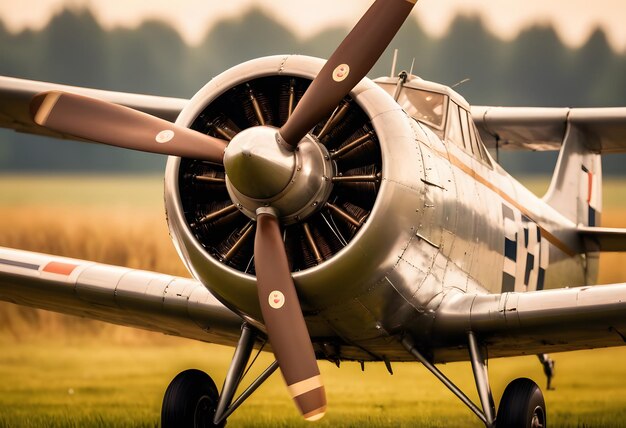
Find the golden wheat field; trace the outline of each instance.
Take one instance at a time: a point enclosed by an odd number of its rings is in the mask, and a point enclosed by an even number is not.
[[[221,384],[232,353],[232,349],[12,305],[0,302],[0,426],[158,426],[161,399],[167,384],[178,371],[193,367],[207,371]],[[186,272],[169,239],[162,206],[162,178],[154,176],[84,176],[72,177],[2,176],[0,180],[0,245],[186,276]],[[418,363],[394,365],[395,375],[389,376],[382,364],[368,364],[364,373],[356,364],[342,364],[341,369],[322,361],[321,368],[328,389],[329,413],[319,426],[480,426],[476,418],[424,369]],[[626,426],[626,347],[556,355],[557,367],[556,390],[545,392],[550,422],[554,426]],[[275,375],[229,419],[229,426],[304,426],[288,397],[279,375]],[[489,369],[497,402],[508,381],[519,376],[531,377],[542,386],[546,382],[535,356],[491,361]],[[608,181],[605,185],[605,226],[623,226],[626,222],[626,187],[622,181]],[[622,255],[602,255],[600,282],[626,281],[626,258]],[[454,363],[443,368],[473,399],[477,399],[468,363]],[[546,181],[529,181],[530,188],[542,190]],[[258,371],[271,361],[271,355],[262,355]]]

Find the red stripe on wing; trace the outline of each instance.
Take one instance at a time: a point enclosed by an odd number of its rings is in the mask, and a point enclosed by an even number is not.
[[[43,269],[44,272],[53,273],[68,276],[71,274],[78,265],[66,263],[58,262],[49,262]]]

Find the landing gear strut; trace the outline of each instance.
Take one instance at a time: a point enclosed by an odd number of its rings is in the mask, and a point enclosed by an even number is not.
[[[547,354],[538,354],[537,356],[539,360],[543,367],[544,373],[547,379],[547,390],[554,390],[554,387],[551,386],[551,382],[554,376],[555,372],[555,361]]]
[[[245,375],[255,361],[256,357],[248,364],[257,335],[253,329],[247,324],[243,324],[241,335],[225,379],[221,395],[219,395],[214,382],[206,373],[195,369],[183,371],[173,379],[167,389],[163,400],[161,416],[161,424],[163,428],[178,427],[182,428],[219,427],[225,426],[227,418],[279,367],[276,360],[245,389],[237,399],[233,401],[235,394]],[[261,352],[263,345],[257,354]]]
[[[407,350],[428,369],[449,389],[480,418],[487,428],[501,427],[514,428],[546,428],[546,415],[545,402],[541,390],[532,380],[525,378],[518,378],[511,382],[505,390],[496,415],[494,403],[489,383],[486,361],[483,357],[480,345],[474,333],[470,331],[468,335],[468,348],[475,380],[482,409],[477,406],[451,381],[430,361],[422,355],[408,336],[403,339],[402,343]]]

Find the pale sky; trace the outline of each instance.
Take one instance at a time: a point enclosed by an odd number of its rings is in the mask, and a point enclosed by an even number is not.
[[[42,28],[52,15],[66,5],[88,6],[106,29],[117,26],[134,27],[147,17],[163,20],[173,25],[189,43],[198,43],[209,28],[217,21],[226,17],[235,17],[251,7],[259,7],[278,19],[301,37],[307,37],[329,26],[352,26],[365,11],[373,0],[203,0],[0,0],[0,17],[10,31],[18,31],[24,28]],[[459,12],[478,15],[482,18],[492,32],[504,39],[512,39],[522,29],[534,23],[553,23],[563,42],[575,47],[583,43],[595,27],[601,27],[607,32],[612,47],[622,52],[626,51],[626,0],[419,0],[411,18],[418,20],[430,35],[440,35],[444,33],[454,16]]]

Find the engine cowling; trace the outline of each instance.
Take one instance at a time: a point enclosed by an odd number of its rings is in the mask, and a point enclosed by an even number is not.
[[[328,182],[311,191],[312,177],[305,185],[300,177],[291,180],[300,190],[291,192],[290,199],[300,199],[295,210],[288,211],[281,220],[292,273],[305,314],[311,314],[338,304],[363,293],[394,267],[403,251],[414,236],[419,217],[422,160],[418,142],[428,138],[388,94],[368,79],[363,79],[328,119],[322,121],[313,129],[310,150],[317,152],[323,163],[319,179]],[[255,283],[253,253],[254,221],[250,206],[254,201],[244,200],[230,187],[223,166],[192,159],[169,157],[165,179],[165,202],[171,237],[181,257],[194,276],[201,281],[225,304],[251,322],[259,325],[261,319]],[[245,129],[260,125],[280,127],[324,63],[321,59],[295,55],[259,58],[233,67],[212,80],[195,95],[181,113],[176,123],[227,140]],[[303,164],[297,171],[315,168]]]

